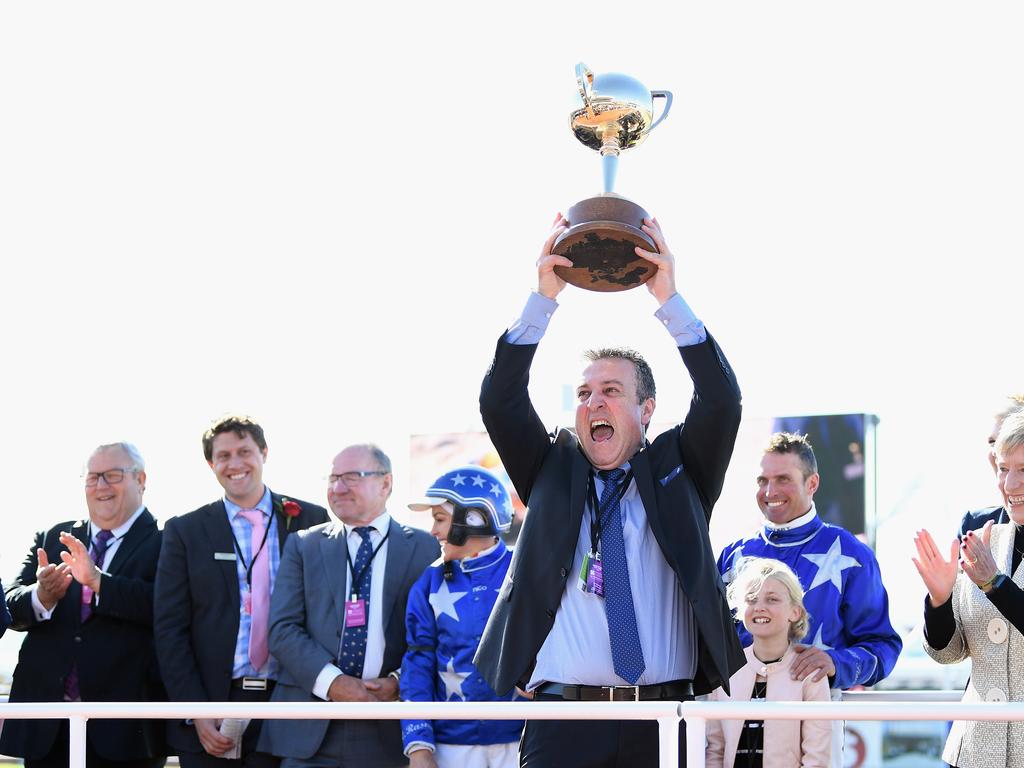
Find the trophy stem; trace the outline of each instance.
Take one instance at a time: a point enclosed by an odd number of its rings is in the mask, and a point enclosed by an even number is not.
[[[604,192],[609,193],[613,192],[616,178],[618,163],[618,154],[607,154],[602,156],[602,163],[604,183]]]

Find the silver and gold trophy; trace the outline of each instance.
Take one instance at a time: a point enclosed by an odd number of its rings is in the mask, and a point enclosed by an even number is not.
[[[570,127],[577,139],[586,146],[599,152],[602,158],[604,177],[604,193],[578,202],[567,211],[570,228],[557,239],[552,251],[570,259],[575,266],[554,268],[561,278],[581,288],[606,292],[626,290],[644,284],[655,272],[655,266],[635,254],[636,245],[648,251],[658,251],[653,240],[641,230],[642,220],[649,215],[642,207],[613,192],[619,155],[624,151],[643,142],[649,133],[669,114],[673,95],[667,91],[651,91],[634,78],[618,73],[595,75],[581,62],[575,67],[580,101],[569,117]],[[666,100],[661,115],[654,120],[654,101],[657,97]]]

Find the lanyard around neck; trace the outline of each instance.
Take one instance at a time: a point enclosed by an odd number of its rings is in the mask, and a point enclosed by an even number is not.
[[[604,516],[608,512],[616,505],[620,503],[633,479],[634,474],[631,467],[626,474],[616,494],[610,497],[603,508],[599,504],[596,491],[595,473],[591,471],[588,482],[588,494],[591,510],[591,553],[597,555],[601,531],[601,522]]]
[[[246,582],[247,588],[251,590],[252,582],[252,570],[256,560],[262,552],[267,541],[273,518],[271,515],[270,520],[266,523],[263,538],[257,550],[247,564],[242,551],[232,526],[231,531],[232,540],[237,555],[246,573]]]
[[[347,568],[351,577],[350,588],[349,592],[352,596],[354,601],[358,599],[357,587],[363,576],[370,567],[373,561],[387,540],[390,534],[390,528],[373,550],[370,557],[356,575],[356,573],[349,553],[348,538],[347,532],[344,550]]]

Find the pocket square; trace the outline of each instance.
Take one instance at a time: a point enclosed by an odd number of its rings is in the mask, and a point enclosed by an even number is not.
[[[684,467],[680,464],[664,477],[659,480],[660,484],[664,487],[672,480],[679,475],[683,468]]]

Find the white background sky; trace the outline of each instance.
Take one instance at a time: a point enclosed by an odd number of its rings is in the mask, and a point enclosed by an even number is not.
[[[327,463],[341,446],[370,437],[396,456],[401,495],[410,433],[480,428],[475,398],[495,340],[534,286],[533,262],[555,212],[601,189],[599,157],[575,142],[567,127],[579,59],[598,72],[622,71],[676,95],[672,113],[643,146],[622,156],[617,189],[660,217],[679,264],[678,287],[721,343],[739,375],[747,415],[863,411],[879,414],[879,550],[898,625],[915,621],[921,589],[909,563],[912,530],[923,523],[950,536],[963,510],[996,500],[982,445],[997,396],[1024,387],[1017,288],[1022,247],[1024,8],[1018,2],[524,3],[246,3],[186,1],[5,4],[0,11],[0,230],[3,387],[0,456],[6,495],[0,571],[9,580],[36,530],[84,514],[80,466],[94,444],[124,437],[138,443],[149,463],[148,503],[161,519],[190,510],[220,493],[200,454],[199,435],[223,411],[249,411],[265,425],[272,446],[265,477],[278,490],[321,503]],[[648,354],[660,383],[657,419],[680,418],[691,393],[646,291],[604,296],[570,289],[536,360],[535,400],[548,423],[562,422],[560,387],[575,380],[583,347],[625,342]],[[717,509],[714,534],[721,543],[745,533],[752,507]],[[735,456],[728,483],[751,486],[756,456]],[[19,634],[0,642],[0,671],[11,668]]]

